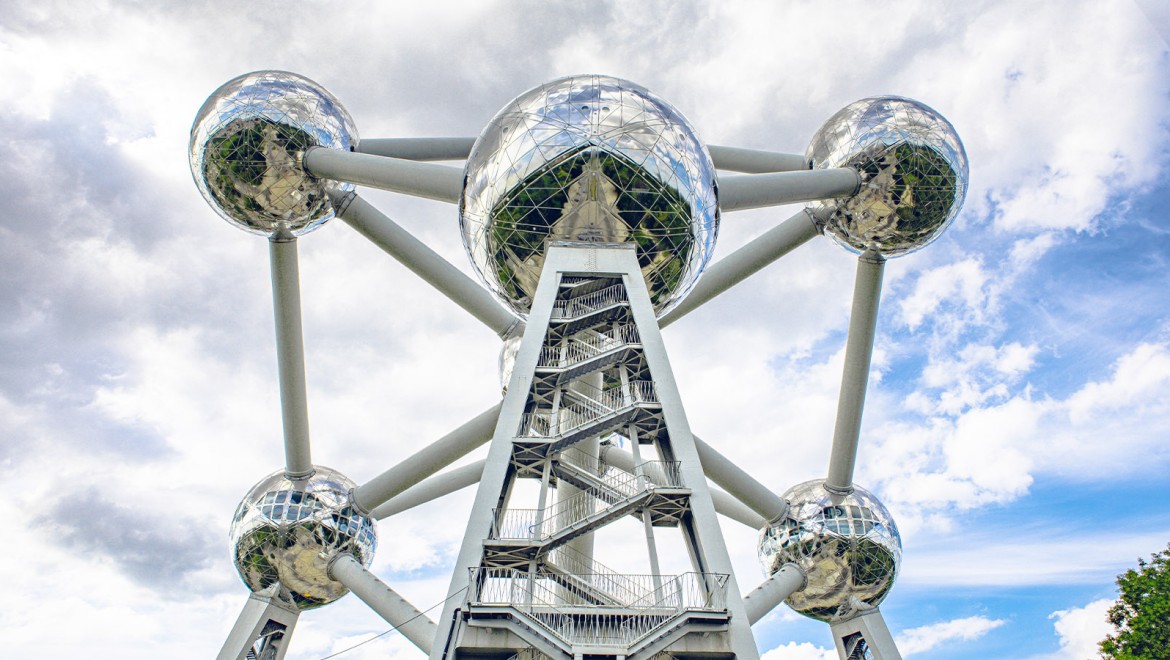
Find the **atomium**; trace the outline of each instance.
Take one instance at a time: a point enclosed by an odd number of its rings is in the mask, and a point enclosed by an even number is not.
[[[851,197],[813,201],[808,206],[826,233],[847,249],[857,252],[874,250],[889,258],[917,250],[937,238],[957,215],[965,196],[969,170],[964,148],[951,123],[932,109],[911,99],[888,96],[859,100],[838,111],[815,133],[806,153],[814,169],[847,167],[855,169],[861,177],[861,188]]]
[[[281,598],[299,610],[312,609],[336,600],[347,593],[346,587],[328,576],[328,564],[339,553],[351,554],[366,567],[372,559],[378,538],[371,518],[359,514],[349,504],[348,493],[355,485],[337,471],[318,465],[313,475],[307,479],[289,480],[283,470],[268,476],[251,489],[237,508],[230,530],[230,541],[235,565],[244,584],[255,593],[277,583],[281,585]]]
[[[246,231],[267,236],[281,233],[299,237],[335,216],[327,191],[352,191],[353,184],[321,180],[304,171],[302,161],[305,150],[317,146],[349,151],[359,139],[351,116],[329,92],[309,79],[288,72],[260,71],[242,75],[224,84],[209,97],[196,116],[189,144],[189,160],[193,177],[204,198],[224,219]]]
[[[718,227],[715,173],[710,157],[688,122],[673,107],[637,84],[607,76],[573,76],[556,80],[521,94],[494,117],[478,138],[466,164],[460,219],[464,245],[480,277],[499,298],[520,315],[527,314],[541,272],[547,240],[606,243],[636,242],[639,262],[657,313],[664,313],[692,287],[711,256]]]
[[[749,510],[703,494],[699,447],[681,419],[680,397],[657,331],[816,235],[818,229],[860,254],[845,365],[869,365],[885,258],[920,249],[947,228],[964,200],[968,171],[962,144],[948,122],[924,104],[896,97],[864,99],[839,111],[818,131],[804,155],[711,146],[725,177],[721,193],[712,156],[677,110],[639,85],[607,76],[571,76],[529,90],[500,110],[478,137],[368,139],[356,154],[357,134],[348,112],[323,88],[295,74],[266,71],[239,76],[212,94],[195,119],[189,147],[191,170],[202,195],[220,215],[249,232],[269,236],[286,467],[257,484],[239,505],[229,533],[234,563],[245,585],[254,592],[224,647],[225,657],[284,657],[286,631],[300,613],[354,592],[422,650],[452,657],[522,657],[533,650],[493,635],[463,635],[468,626],[499,628],[511,616],[538,639],[629,653],[640,644],[669,644],[690,621],[671,615],[696,607],[728,628],[711,653],[754,657],[750,626],[783,599],[796,611],[831,624],[842,657],[898,657],[878,608],[898,576],[902,543],[890,514],[872,494],[851,486],[858,436],[868,367],[845,369],[829,473],[837,496],[819,479],[793,487],[782,500],[740,468],[718,467],[707,474]],[[490,294],[354,194],[341,212],[348,223],[479,319],[504,340],[498,365],[505,399],[360,488],[334,470],[311,467],[295,239],[334,217],[330,196],[355,189],[349,181],[458,204],[462,244]],[[439,624],[432,623],[367,570],[378,539],[368,510],[390,515],[470,485],[481,481],[457,564]],[[691,521],[681,537],[693,572],[662,575],[652,534],[646,538],[651,575],[616,573],[569,545],[631,514],[641,515],[647,528]],[[720,262],[718,273],[681,307],[712,257],[721,211],[807,202],[808,207]],[[760,531],[758,553],[770,580],[746,597],[729,593],[731,563],[722,542],[706,542],[720,532],[716,512],[744,521],[781,519]],[[435,472],[482,446],[489,435],[492,445],[484,462]],[[532,307],[547,257],[550,270],[541,299],[554,305]],[[538,477],[541,490],[513,488],[518,479]],[[631,440],[630,454],[613,449],[613,438]],[[538,599],[548,607],[548,619],[531,617]],[[467,157],[463,167],[429,163]],[[707,640],[710,622],[690,630]]]
[[[868,491],[855,487],[852,493],[837,502],[824,487],[824,480],[812,480],[790,488],[784,495],[791,505],[786,519],[761,530],[758,553],[765,572],[771,576],[787,563],[795,564],[805,573],[807,581],[805,588],[791,595],[786,601],[794,610],[812,618],[829,622],[845,619],[862,610],[877,606],[887,595],[895,580],[901,558],[901,539],[894,521],[884,506]]]

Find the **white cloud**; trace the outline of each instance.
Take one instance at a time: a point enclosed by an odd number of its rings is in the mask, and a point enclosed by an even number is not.
[[[933,360],[922,371],[922,384],[928,391],[918,390],[908,402],[913,409],[926,414],[956,415],[975,406],[1006,399],[1010,392],[1009,386],[1014,385],[1033,368],[1039,348],[1034,345],[1025,346],[1015,341],[1001,346],[971,343],[965,346],[955,355],[945,355]]]
[[[1003,625],[1006,621],[980,616],[973,616],[964,618],[922,626],[903,631],[898,637],[897,646],[904,656],[919,654],[938,649],[942,645],[949,645],[955,642],[962,642],[974,640]]]
[[[1075,426],[1091,425],[1096,418],[1122,417],[1136,417],[1149,418],[1152,414],[1160,416],[1168,412],[1167,399],[1161,394],[1170,392],[1170,346],[1155,344],[1142,344],[1117,361],[1111,378],[1106,381],[1088,383],[1067,400],[1068,421]]]
[[[761,655],[761,660],[838,660],[836,649],[826,649],[808,642],[789,642],[786,644],[772,649]]]
[[[1049,618],[1054,620],[1054,629],[1060,641],[1060,650],[1059,657],[1069,660],[1092,660],[1099,657],[1099,643],[1114,630],[1105,616],[1113,601],[1103,599],[1089,603],[1083,607],[1056,611]]]
[[[968,258],[964,260],[933,268],[920,274],[916,281],[914,290],[900,301],[899,310],[902,320],[910,330],[917,329],[928,316],[935,317],[940,306],[946,303],[958,306],[962,312],[955,314],[957,322],[982,322],[988,298],[987,286],[991,276],[978,258]]]
[[[927,383],[943,386],[941,394],[922,390],[907,399],[909,408],[934,414],[919,423],[889,422],[873,430],[880,449],[873,453],[871,466],[892,506],[904,506],[911,514],[905,521],[908,529],[916,529],[932,510],[959,509],[1012,500],[1026,493],[1038,473],[1055,473],[1085,481],[1156,471],[1170,459],[1162,431],[1170,424],[1170,345],[1141,344],[1117,360],[1108,378],[1087,383],[1064,399],[1034,398],[1028,389],[1005,398],[1008,385],[1018,382],[1034,362],[1035,348],[1013,344],[998,348],[969,346],[955,362],[930,365],[923,376]]]
[[[1150,529],[1126,530],[1114,533],[1107,544],[1081,530],[1053,524],[1046,525],[1034,524],[1022,530],[1010,519],[1001,525],[989,526],[984,529],[968,529],[959,534],[921,534],[908,542],[908,554],[913,551],[913,560],[905,563],[899,582],[941,588],[949,586],[970,587],[1006,587],[1088,585],[1106,585],[1133,563],[1133,558],[1163,543],[1170,532],[1170,523],[1150,524]]]

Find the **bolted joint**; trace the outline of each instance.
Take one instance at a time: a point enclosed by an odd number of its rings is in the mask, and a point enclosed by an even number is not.
[[[886,257],[877,250],[871,247],[864,252],[858,257],[861,262],[877,265],[882,265],[887,261]]]
[[[784,505],[783,510],[779,512],[772,518],[767,521],[766,528],[769,528],[775,526],[782,521],[788,518],[789,509],[791,508],[791,504],[788,500],[784,500]]]
[[[308,470],[294,472],[286,469],[283,475],[290,481],[304,481],[312,477],[316,472],[316,468],[311,466]]]
[[[326,574],[329,579],[335,581],[340,581],[333,572],[334,566],[342,557],[350,557],[353,555],[343,552],[335,552],[328,560],[326,567]]]
[[[795,563],[789,562],[781,566],[781,569],[789,567],[796,571],[800,574],[802,579],[800,587],[795,591],[798,592],[803,591],[808,585],[808,576],[806,571]]]
[[[851,197],[859,193],[864,182],[864,180],[860,172],[853,168],[846,167],[842,169],[848,169],[852,170],[856,178],[856,184],[853,190],[848,194],[843,197]]]
[[[350,205],[357,197],[356,191],[349,191],[344,193],[332,190],[327,192],[334,209],[335,214],[340,217],[344,215]]]
[[[822,487],[831,494],[842,497],[848,496],[854,492],[854,488],[852,486],[842,487],[836,486],[826,482]]]
[[[502,332],[498,335],[503,339],[507,340],[516,337],[521,337],[526,329],[526,322],[521,318],[517,317],[514,322],[510,325]]]
[[[371,516],[371,511],[361,504],[356,497],[356,488],[351,488],[347,494],[347,502],[348,506],[360,515],[367,518]]]
[[[294,242],[298,239],[289,229],[286,224],[280,224],[269,237],[270,242],[275,243],[290,243]]]

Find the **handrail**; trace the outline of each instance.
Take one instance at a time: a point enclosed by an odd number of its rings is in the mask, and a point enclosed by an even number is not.
[[[604,308],[627,301],[626,291],[623,284],[615,284],[602,289],[579,297],[556,301],[552,310],[551,318],[559,319],[574,319]]]
[[[599,512],[595,503],[599,499],[607,509],[617,505],[612,500],[628,500],[645,492],[646,488],[635,475],[615,470],[612,475],[599,477],[598,483],[589,488],[580,490],[577,494],[541,509],[494,509],[493,538],[504,540],[527,540],[542,542],[577,523],[583,521]]]
[[[543,437],[550,438],[562,436],[604,417],[640,404],[659,404],[654,381],[631,381],[628,392],[620,386],[604,389],[599,389],[577,381],[570,391],[581,399],[588,402],[587,406],[567,403],[558,410],[555,416],[552,411],[542,411],[522,414],[517,437]]]
[[[603,461],[598,457],[572,447],[560,451],[560,464],[570,466],[595,478],[600,479],[613,471],[624,475],[637,473],[639,469],[650,479],[649,488],[685,488],[681,475],[681,461],[663,461],[657,460],[645,461],[637,466],[634,473],[628,472]]]
[[[475,589],[469,593],[469,602],[474,605],[504,605],[526,614],[566,644],[574,646],[599,645],[630,647],[649,635],[672,618],[687,611],[726,611],[726,591],[729,580],[726,574],[688,573],[673,577],[635,603],[620,606],[563,603],[556,581],[551,577],[509,569],[476,567],[471,569],[470,580]],[[652,580],[655,576],[623,576],[637,581]]]
[[[548,554],[546,565],[551,569],[559,570],[576,577],[620,604],[627,604],[642,599],[648,591],[647,587],[653,590],[653,581],[648,585],[610,568],[598,562],[590,556],[573,549],[569,544],[557,547]]]
[[[641,343],[636,328],[633,324],[617,324],[607,333],[595,333],[588,337],[575,336],[558,346],[546,346],[542,348],[538,361],[538,366],[548,368],[566,368],[611,351]]]

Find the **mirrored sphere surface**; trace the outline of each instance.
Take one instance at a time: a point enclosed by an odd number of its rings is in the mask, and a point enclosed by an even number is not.
[[[209,97],[196,116],[189,143],[189,162],[197,186],[209,204],[230,223],[254,234],[269,235],[279,232],[300,236],[319,226],[335,215],[327,194],[327,190],[350,191],[354,185],[320,179],[305,172],[302,163],[304,152],[314,146],[350,151],[359,138],[352,119],[335,97],[318,84],[297,74],[280,71],[260,71],[242,75],[224,84]]]
[[[959,213],[968,187],[968,165],[964,148],[952,125],[933,109],[914,100],[888,96],[862,99],[835,113],[815,134],[806,153],[814,169],[849,167],[859,172],[862,181],[858,192],[850,197],[810,202],[809,207],[817,221],[835,241],[855,253],[873,249],[888,257],[901,255],[921,248],[939,236]]]
[[[796,611],[812,618],[830,622],[848,618],[858,610],[878,605],[885,597],[894,583],[901,559],[902,546],[897,528],[887,509],[869,492],[858,487],[838,505],[833,503],[822,479],[798,484],[784,495],[791,505],[787,518],[761,531],[758,552],[764,570],[770,576],[787,563],[794,563],[806,572],[807,586],[789,597],[786,602]]]
[[[347,592],[347,587],[327,576],[328,563],[338,553],[349,553],[365,566],[369,565],[376,547],[377,538],[372,519],[360,514],[349,506],[348,493],[355,484],[337,471],[318,465],[314,474],[306,480],[288,480],[282,470],[267,477],[250,490],[237,509],[230,529],[230,539],[234,563],[244,583],[255,593],[279,582],[281,596],[300,610],[315,608],[338,599]]]
[[[465,246],[479,275],[498,297],[520,315],[527,315],[539,279],[547,240],[604,243],[636,242],[637,256],[657,313],[665,312],[690,290],[711,257],[718,227],[714,166],[691,126],[676,109],[641,86],[608,76],[582,75],[559,79],[525,92],[502,109],[479,136],[467,161],[465,184],[460,206],[460,223]]]

